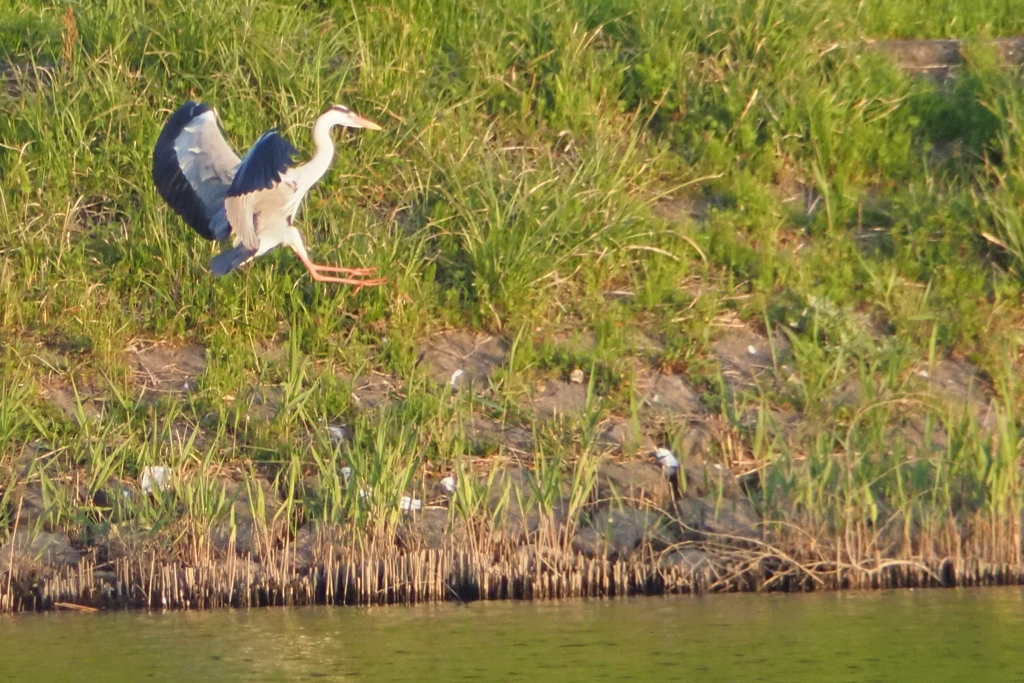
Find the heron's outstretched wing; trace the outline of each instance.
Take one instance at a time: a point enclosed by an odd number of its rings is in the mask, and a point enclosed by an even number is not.
[[[275,189],[282,181],[283,175],[292,164],[292,158],[298,151],[275,130],[264,133],[246,153],[237,169],[225,199],[226,215],[231,226],[244,246],[250,249],[259,248],[259,239],[257,227],[254,221],[254,211],[258,196],[263,192]]]
[[[198,233],[206,239],[224,240],[228,237],[231,229],[225,214],[224,199],[235,176],[240,160],[223,137],[214,112],[209,106],[189,101],[180,107],[165,124],[154,149],[152,173],[156,187],[171,208],[176,212]]]

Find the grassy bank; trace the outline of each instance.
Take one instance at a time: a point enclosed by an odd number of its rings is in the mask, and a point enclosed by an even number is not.
[[[386,562],[433,552],[434,599],[460,592],[457,567],[491,557],[507,580],[574,562],[591,562],[594,577],[641,566],[622,590],[654,590],[674,571],[679,589],[1011,581],[1021,576],[1021,463],[1024,393],[1024,148],[1020,67],[1003,61],[989,39],[1024,35],[1024,14],[1007,2],[574,2],[306,3],[110,2],[103,5],[0,0],[0,580],[0,610],[32,605],[47,589],[38,578],[82,576],[143,589],[128,602],[152,605],[161,565],[169,587],[179,568],[251,566],[240,585],[278,586],[348,562]],[[384,132],[343,136],[333,168],[307,199],[300,222],[315,261],[380,268],[388,285],[361,291],[315,284],[292,254],[275,252],[231,277],[215,280],[205,271],[212,250],[163,205],[149,178],[150,151],[169,112],[190,96],[216,106],[228,138],[240,149],[274,125],[308,154],[310,122],[330,104],[343,103],[383,125]],[[964,61],[946,81],[909,74],[870,41],[894,38],[962,38]],[[649,456],[655,446],[671,448],[684,463],[682,500],[674,501]],[[142,488],[153,467],[167,468],[167,484]],[[448,472],[459,474],[454,494],[437,487]],[[425,509],[409,515],[402,498],[419,500]]]

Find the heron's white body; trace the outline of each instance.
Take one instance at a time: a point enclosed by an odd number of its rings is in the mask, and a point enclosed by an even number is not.
[[[356,117],[349,111],[332,108],[328,110],[315,121],[312,132],[314,155],[307,163],[292,167],[282,174],[279,182],[269,189],[264,189],[236,198],[227,197],[225,204],[232,227],[236,227],[236,223],[240,223],[245,227],[235,230],[234,244],[245,243],[248,247],[256,246],[247,240],[249,228],[259,240],[256,253],[252,258],[258,257],[279,246],[286,246],[292,249],[305,264],[310,262],[301,233],[292,225],[293,219],[308,191],[328,170],[335,154],[335,145],[330,131],[336,126],[363,127],[379,127]],[[240,215],[238,220],[231,220],[236,212]]]
[[[272,189],[262,191],[254,198],[251,210],[254,216],[259,221],[257,234],[259,239],[257,251],[253,258],[257,258],[279,246],[289,247],[301,257],[308,261],[302,234],[290,223],[300,207],[308,188],[303,191],[299,189],[298,182],[288,174],[283,177],[281,183]],[[243,242],[242,235],[235,233],[232,244],[237,245]]]
[[[290,223],[311,187],[328,171],[336,151],[331,132],[332,127],[347,124],[332,108],[316,120],[312,133],[315,155],[306,163],[289,169],[282,177],[280,184],[270,190],[262,191],[256,201],[254,211],[265,221],[259,232],[260,242],[256,257],[260,256],[279,245],[289,247],[304,260],[308,259],[302,234]],[[236,237],[235,245],[241,239]]]

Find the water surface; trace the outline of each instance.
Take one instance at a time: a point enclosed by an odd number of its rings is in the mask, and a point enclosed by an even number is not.
[[[19,615],[0,618],[0,679],[3,683],[75,681],[137,682],[384,681],[639,681],[820,683],[825,681],[1024,682],[1024,589],[985,589],[752,595],[742,594],[531,603],[482,603],[409,607],[264,609],[244,611]]]

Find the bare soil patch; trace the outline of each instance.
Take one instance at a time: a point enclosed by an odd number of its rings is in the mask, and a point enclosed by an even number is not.
[[[963,411],[971,415],[980,427],[987,429],[995,428],[995,410],[993,404],[995,394],[990,382],[975,365],[965,360],[943,359],[930,368],[925,365],[916,369],[914,373],[914,385],[939,400],[941,404],[949,409]]]
[[[134,381],[141,391],[141,400],[154,400],[165,395],[181,395],[195,390],[198,378],[206,369],[206,350],[201,346],[193,344],[182,346],[172,346],[159,343],[150,346],[136,347],[129,351],[129,362],[133,372]]]
[[[666,374],[645,368],[638,371],[634,384],[634,390],[648,412],[663,415],[685,416],[701,415],[705,412],[698,394],[683,375],[676,373]]]
[[[245,397],[248,404],[246,415],[249,419],[267,422],[272,421],[277,415],[284,403],[285,397],[285,391],[283,387],[276,385],[257,385],[250,388]]]
[[[22,94],[51,86],[56,67],[50,65],[36,64],[0,63],[0,91],[13,99],[19,98]]]
[[[420,345],[417,364],[425,370],[431,378],[454,389],[460,389],[471,386],[476,390],[486,389],[489,377],[496,368],[504,364],[507,356],[507,346],[503,339],[490,335],[476,334],[459,330],[454,330],[434,336]]]
[[[40,393],[42,397],[56,407],[69,419],[77,422],[83,419],[92,420],[100,418],[104,413],[105,404],[109,397],[107,390],[90,381],[76,381],[69,377],[53,376],[43,382]]]
[[[553,379],[549,379],[538,386],[533,401],[533,408],[536,415],[542,419],[552,419],[560,415],[578,414],[585,410],[587,401],[587,385],[583,383],[576,383]]]
[[[745,326],[730,330],[712,345],[713,354],[720,361],[723,376],[727,385],[734,389],[755,389],[760,381],[773,378],[776,365],[784,360],[789,349],[789,342],[781,335],[774,335],[771,339]]]
[[[400,397],[401,381],[394,375],[372,371],[355,377],[342,375],[342,379],[349,381],[352,387],[351,394],[356,406],[361,409],[370,410],[386,405]]]
[[[506,424],[487,416],[475,414],[466,426],[466,436],[473,450],[479,453],[485,452],[496,448],[503,448],[514,452],[523,453],[532,452],[534,443],[532,432],[523,426]]]
[[[893,40],[871,41],[865,44],[868,48],[875,49],[892,56],[903,69],[915,73],[922,74],[941,82],[949,78],[957,67],[965,61],[965,42],[953,39],[932,39],[928,40]],[[1015,37],[985,41],[984,45],[993,48],[1006,64],[1018,64],[1024,61],[1024,37]]]

